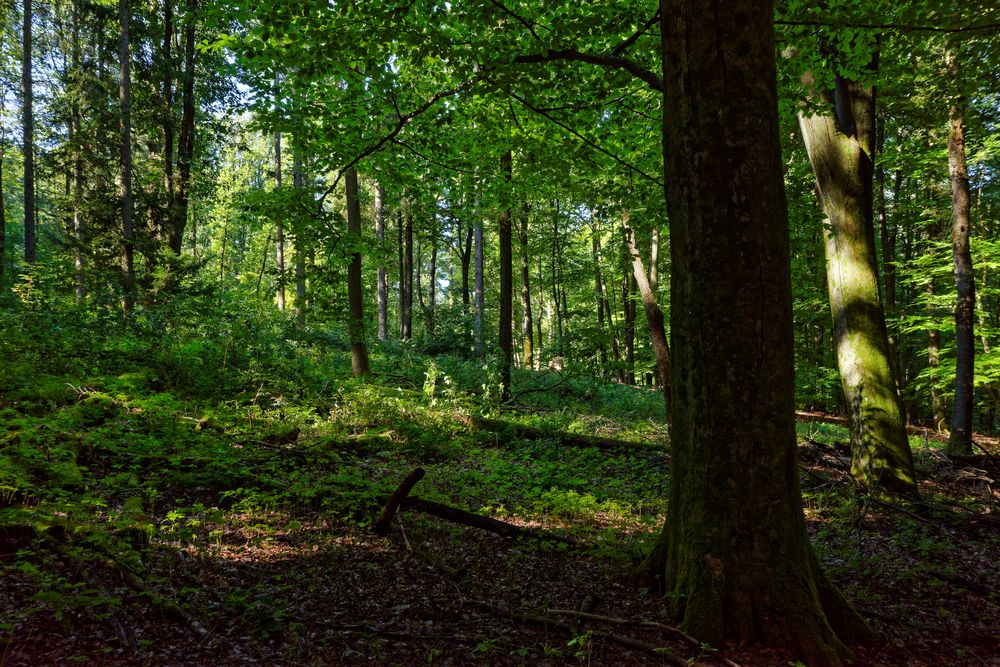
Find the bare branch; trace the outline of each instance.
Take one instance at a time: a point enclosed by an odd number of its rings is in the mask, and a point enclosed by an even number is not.
[[[663,80],[653,72],[646,69],[637,63],[621,56],[608,54],[592,54],[568,49],[566,50],[549,50],[543,53],[516,55],[513,63],[523,64],[538,63],[556,61],[579,61],[615,69],[622,69],[644,82],[654,90],[663,91]]]

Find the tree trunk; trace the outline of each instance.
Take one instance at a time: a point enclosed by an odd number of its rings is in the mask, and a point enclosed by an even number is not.
[[[664,0],[661,4],[664,86],[664,181],[671,227],[673,382],[674,391],[669,516],[649,563],[671,595],[684,628],[698,639],[720,647],[727,639],[787,648],[808,664],[840,665],[852,659],[845,642],[871,633],[823,574],[809,544],[802,510],[794,422],[794,382],[789,237],[779,141],[772,3],[751,0],[705,3],[694,0]]]
[[[275,242],[277,282],[277,302],[279,310],[284,311],[286,306],[285,291],[285,262],[284,233],[282,221],[278,219],[275,225]],[[275,189],[280,191],[282,184],[282,147],[281,132],[276,132],[274,136],[274,149]],[[275,74],[275,91],[277,92],[280,82],[280,75]]]
[[[6,281],[7,269],[5,264],[6,256],[6,215],[4,203],[3,172],[3,162],[5,154],[4,147],[4,131],[2,114],[0,114],[0,287],[4,286]],[[0,91],[0,108],[4,108],[6,101],[6,94]]]
[[[652,264],[649,279],[647,276],[640,252],[636,245],[635,231],[630,227],[627,209],[623,211],[622,225],[624,229],[626,250],[630,258],[634,280],[638,287],[646,316],[651,343],[653,349],[665,402],[666,418],[670,420],[671,388],[671,372],[669,344],[666,338],[664,316],[656,301],[652,275]],[[653,249],[650,256],[655,258],[658,252]],[[658,242],[654,240],[654,248]]]
[[[23,170],[24,201],[23,207],[24,241],[24,255],[26,263],[33,264],[37,259],[34,174],[34,137],[33,104],[32,53],[32,0],[23,0],[22,85]]]
[[[174,162],[174,124],[173,101],[173,81],[174,73],[172,48],[173,36],[173,8],[174,0],[163,0],[163,11],[164,29],[160,56],[161,58],[162,80],[161,119],[164,137],[163,153],[164,175],[164,186],[166,205],[162,219],[159,225],[159,232],[168,234],[168,243],[173,234],[172,223],[175,205]]]
[[[303,230],[299,229],[295,236],[295,264],[294,268],[296,283],[296,294],[295,303],[296,319],[298,327],[304,327],[306,322],[306,286],[305,267],[306,251]],[[304,185],[301,149],[294,149],[293,154],[293,184],[297,197],[301,197]]]
[[[120,72],[119,94],[120,108],[120,182],[119,186],[122,211],[123,241],[122,267],[124,278],[124,290],[123,309],[127,313],[132,311],[135,303],[135,284],[133,238],[132,159],[131,132],[131,92],[129,26],[130,13],[129,0],[119,0],[120,37],[119,46]]]
[[[77,304],[82,305],[86,296],[84,277],[84,234],[82,204],[83,168],[82,141],[81,133],[82,123],[81,104],[82,86],[81,54],[79,28],[80,24],[80,11],[79,0],[74,0],[72,7],[72,76],[70,138],[72,157],[72,192],[73,214],[74,264],[75,294]]]
[[[964,98],[961,89],[961,73],[958,52],[959,45],[949,39],[946,48],[946,64],[952,90],[952,102],[950,110],[948,154],[952,197],[952,243],[955,281],[957,292],[955,311],[956,335],[956,367],[955,392],[948,448],[948,455],[968,456],[972,454],[972,421],[974,402],[974,367],[975,345],[974,331],[975,297],[975,281],[970,244],[970,191],[965,157]]]
[[[530,369],[534,367],[534,346],[533,323],[531,301],[529,260],[528,229],[530,205],[526,201],[522,206],[519,228],[519,234],[521,282],[521,300],[522,320],[521,324],[522,340],[522,363],[525,368]]]
[[[196,21],[195,14],[198,0],[187,0],[185,16],[185,59],[182,96],[182,115],[178,148],[178,171],[177,194],[172,213],[172,219],[169,243],[172,250],[178,257],[181,253],[184,231],[187,223],[189,204],[190,178],[193,159],[195,127],[194,81],[195,73],[195,55]]]
[[[477,216],[474,233],[475,257],[475,342],[477,356],[482,357],[484,353],[483,324],[484,316],[484,243],[482,223],[477,211]]]
[[[625,383],[629,385],[636,385],[635,374],[634,354],[635,334],[636,306],[634,297],[636,291],[635,280],[632,274],[631,267],[627,267],[622,276],[622,303],[623,325],[623,339],[625,351]]]
[[[404,262],[403,297],[402,309],[402,340],[408,340],[412,338],[413,281],[414,275],[413,240],[413,220],[412,201],[408,200],[405,205],[406,211]]]
[[[918,496],[912,458],[902,417],[903,413],[892,370],[885,318],[878,287],[873,216],[873,167],[875,90],[837,76],[835,91],[823,95],[830,109],[809,117],[800,114],[799,121],[829,228],[824,235],[828,284],[837,361],[851,425],[852,476],[865,487],[880,487],[912,497]]]
[[[537,368],[540,370],[542,366],[543,346],[543,333],[542,324],[543,320],[544,292],[543,265],[540,253],[537,258],[537,274],[538,296],[537,301],[538,315],[536,318],[536,339],[537,352],[536,356],[537,362]]]
[[[606,333],[604,310],[604,298],[600,264],[600,242],[595,213],[591,209],[592,245],[592,258],[594,266],[595,284],[595,290],[597,305],[597,314],[599,338],[598,343],[599,375],[603,378],[607,365],[607,347],[604,340]]]
[[[948,422],[948,416],[944,398],[939,388],[932,384],[931,389],[931,401],[933,425],[938,432],[943,432]],[[931,329],[928,333],[928,365],[933,369],[940,367],[940,350],[941,334],[939,330]],[[933,278],[928,286],[928,294],[933,295],[935,290]]]
[[[499,328],[500,368],[502,388],[500,400],[505,403],[511,398],[511,368],[513,357],[512,332],[513,322],[513,269],[512,246],[512,212],[510,206],[512,171],[512,152],[508,150],[501,157],[501,171],[504,177],[502,207],[499,216],[499,298]]]
[[[427,323],[428,333],[433,337],[435,328],[436,286],[438,243],[438,235],[435,223],[432,227],[431,246],[431,258],[429,272],[428,301],[429,305],[427,313]]]
[[[402,200],[396,214],[397,232],[397,254],[398,298],[399,322],[399,334],[400,340],[404,340],[405,324],[405,280],[404,239],[403,212],[403,204]]]
[[[351,352],[352,372],[355,377],[370,373],[369,361],[365,339],[363,303],[364,298],[362,280],[362,255],[359,247],[361,240],[361,216],[357,174],[353,167],[347,170],[344,175],[347,211],[347,232],[349,245],[355,248],[348,270],[349,333]]]
[[[378,242],[377,291],[378,325],[378,339],[384,343],[388,341],[388,292],[387,277],[385,267],[385,216],[385,191],[382,184],[376,185],[375,204],[376,237]]]

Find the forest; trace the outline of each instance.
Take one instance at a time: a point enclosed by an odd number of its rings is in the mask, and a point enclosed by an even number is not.
[[[521,0],[0,0],[0,665],[809,665],[1000,665],[1000,7],[992,0],[621,0],[609,3]]]

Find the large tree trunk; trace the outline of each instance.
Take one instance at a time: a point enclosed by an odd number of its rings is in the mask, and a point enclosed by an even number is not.
[[[354,168],[349,168],[344,174],[347,211],[347,234],[350,245],[356,249],[352,254],[348,272],[349,324],[349,334],[351,350],[352,372],[356,377],[370,373],[369,361],[365,339],[363,305],[364,296],[362,282],[362,256],[359,247],[361,239],[361,214],[358,193],[358,183],[357,174]]]
[[[823,575],[809,542],[802,511],[794,422],[794,381],[789,238],[779,142],[772,3],[749,0],[706,3],[694,0],[665,0],[661,3],[664,86],[664,181],[671,227],[673,385],[674,389],[669,517],[649,563],[671,596],[686,631],[718,647],[728,639],[787,648],[808,664],[839,665],[852,659],[844,642],[869,634],[864,623]]]
[[[634,279],[644,306],[651,343],[653,349],[665,401],[666,417],[670,420],[671,388],[671,377],[670,352],[665,330],[664,316],[656,301],[653,282],[655,259],[651,260],[650,276],[648,278],[636,241],[634,229],[629,225],[628,211],[623,211],[622,225],[624,229],[626,250],[630,258]],[[657,254],[656,246],[658,242],[654,233],[654,243],[651,257],[655,258]]]
[[[946,47],[946,60],[953,97],[950,112],[948,153],[952,198],[952,241],[955,281],[957,292],[955,311],[956,335],[956,367],[955,392],[948,449],[948,455],[972,455],[972,421],[974,402],[974,369],[975,341],[973,328],[975,309],[975,281],[970,244],[970,192],[965,155],[964,100],[961,90],[961,74],[957,43],[949,41]]]
[[[35,217],[34,155],[33,90],[32,67],[32,0],[23,0],[22,63],[22,119],[23,141],[23,180],[24,194],[23,213],[24,235],[24,253],[25,261],[30,264],[35,263],[37,256]]]
[[[501,170],[504,180],[503,186],[504,191],[503,202],[499,217],[499,291],[499,335],[501,387],[501,402],[509,401],[511,394],[511,368],[513,357],[512,332],[513,322],[513,269],[512,246],[512,212],[510,206],[512,171],[512,152],[508,151],[501,156]]]
[[[193,160],[195,125],[195,111],[194,94],[196,21],[195,14],[198,0],[187,0],[185,16],[185,62],[183,78],[182,103],[182,115],[178,148],[178,168],[177,195],[174,203],[169,243],[173,252],[177,255],[181,254],[183,238],[188,216],[191,168]]]
[[[522,206],[519,228],[519,254],[521,277],[521,300],[522,320],[521,324],[522,340],[522,361],[524,368],[530,369],[534,367],[534,344],[533,323],[531,301],[529,260],[528,229],[530,205],[526,201]]]
[[[119,94],[120,108],[120,177],[119,188],[122,212],[123,241],[122,267],[124,279],[124,290],[123,309],[127,312],[132,312],[135,301],[135,284],[133,238],[132,160],[131,131],[131,96],[129,23],[130,15],[129,0],[119,0],[120,37],[119,46],[120,72]]]
[[[296,319],[298,326],[304,327],[306,320],[306,275],[305,266],[307,253],[303,230],[299,229],[295,236],[295,264],[294,268],[296,293],[295,304]],[[296,148],[293,152],[293,184],[297,197],[301,197],[304,183],[301,149]]]
[[[380,341],[384,343],[388,341],[388,292],[387,277],[385,267],[385,227],[386,223],[385,206],[385,190],[381,184],[376,184],[375,209],[376,235],[379,247],[378,254],[377,279],[378,336]]]
[[[878,287],[873,215],[874,90],[837,75],[835,91],[823,95],[828,109],[812,116],[799,115],[799,123],[816,178],[817,187],[828,222],[825,237],[828,288],[832,313],[836,355],[851,426],[852,475],[862,486],[883,488],[912,497],[918,496],[914,467],[903,420],[903,412],[892,369],[885,318]]]

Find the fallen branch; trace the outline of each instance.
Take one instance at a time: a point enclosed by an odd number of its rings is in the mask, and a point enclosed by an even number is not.
[[[567,616],[604,622],[609,624],[633,626],[665,630],[683,639],[696,648],[702,648],[704,644],[682,630],[676,627],[652,621],[635,621],[627,619],[600,615],[581,611],[562,609],[548,609],[546,614]],[[718,658],[731,667],[740,667],[739,664],[721,655],[715,654]]]
[[[649,452],[662,451],[663,448],[652,445],[622,440],[562,432],[548,432],[534,427],[507,421],[477,417],[465,417],[461,420],[475,430],[487,431],[494,433],[510,433],[521,439],[534,440],[554,438],[566,446],[586,448],[595,448],[607,451],[627,449]]]
[[[373,525],[373,532],[377,535],[385,537],[388,534],[391,523],[400,505],[407,497],[415,484],[421,480],[425,475],[425,471],[421,468],[417,468],[410,472],[393,493],[389,497],[384,506],[380,516]]]
[[[572,537],[557,535],[551,533],[530,528],[525,528],[440,503],[415,497],[407,497],[400,502],[402,507],[432,515],[452,522],[488,531],[512,539],[523,537],[542,540],[548,540],[576,546],[580,545],[579,541]]]

